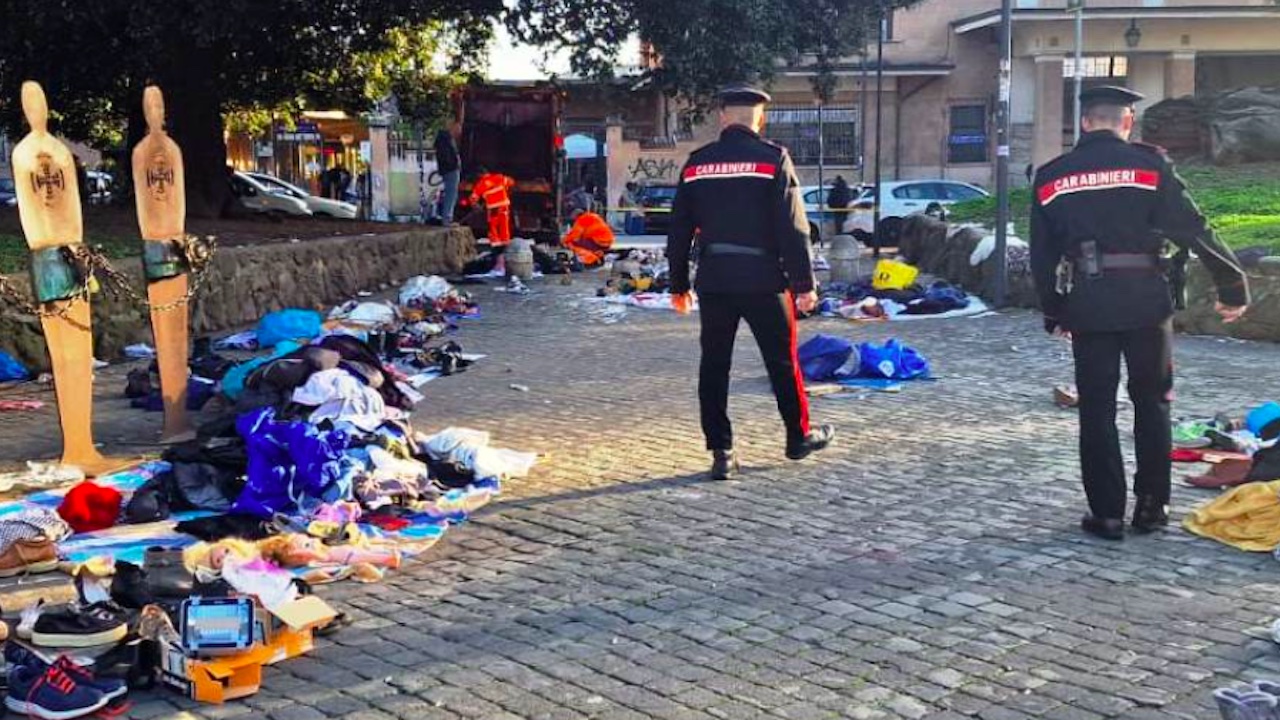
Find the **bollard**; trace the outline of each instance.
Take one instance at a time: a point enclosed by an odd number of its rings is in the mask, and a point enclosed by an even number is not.
[[[830,268],[830,282],[847,284],[855,282],[861,275],[861,264],[862,246],[852,235],[842,234],[834,237],[827,252],[827,258]]]

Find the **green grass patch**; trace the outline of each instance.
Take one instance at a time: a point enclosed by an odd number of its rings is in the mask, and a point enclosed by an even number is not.
[[[15,273],[28,271],[30,265],[30,252],[25,239],[18,235],[0,234],[0,273]],[[87,240],[88,244],[101,247],[107,256],[112,259],[135,257],[141,255],[142,243],[138,238],[94,237]]]
[[[1234,248],[1265,246],[1280,255],[1280,163],[1261,163],[1228,168],[1199,165],[1188,166],[1179,170],[1197,204],[1225,243]],[[994,197],[952,205],[949,211],[952,222],[972,222],[994,225],[996,213],[996,202]],[[1028,237],[1031,191],[1024,188],[1012,191],[1010,202],[1011,218],[1019,235],[1024,238]]]

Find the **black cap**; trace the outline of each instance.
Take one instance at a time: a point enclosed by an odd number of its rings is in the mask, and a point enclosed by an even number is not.
[[[1086,109],[1091,106],[1098,105],[1108,105],[1128,107],[1144,99],[1144,95],[1124,87],[1107,85],[1090,88],[1082,91],[1080,97],[1082,108]]]
[[[769,94],[757,88],[746,85],[733,85],[722,89],[719,94],[719,98],[723,106],[752,106],[769,103],[773,100]]]

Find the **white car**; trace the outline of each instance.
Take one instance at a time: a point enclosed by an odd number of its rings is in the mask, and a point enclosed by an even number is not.
[[[242,172],[237,171],[233,173],[230,181],[232,192],[248,210],[267,214],[301,216],[311,216],[313,211],[301,200],[277,193],[257,180]]]
[[[282,195],[300,200],[311,210],[312,214],[318,217],[329,217],[349,219],[355,219],[358,211],[357,206],[351,203],[313,195],[299,187],[273,176],[261,173],[246,172],[245,175],[257,181],[272,191]]]
[[[976,185],[952,180],[910,180],[883,183],[881,202],[881,224],[887,241],[895,241],[903,218],[913,214],[922,213],[945,216],[945,208],[957,202],[989,197],[989,193]],[[843,228],[846,233],[859,234],[854,231],[870,235],[873,229],[875,198],[875,187],[864,188],[854,203],[855,212],[851,213]]]
[[[81,194],[90,204],[105,204],[110,202],[113,193],[114,179],[110,174],[98,171],[86,171],[86,187],[80,189]]]
[[[832,210],[826,205],[831,188],[831,184],[827,184],[820,189],[818,186],[802,186],[800,190],[807,217],[814,228],[818,227],[824,219],[829,223],[835,223],[838,219],[843,220],[849,213]],[[851,192],[856,199],[858,195],[860,186],[855,183],[850,186]]]

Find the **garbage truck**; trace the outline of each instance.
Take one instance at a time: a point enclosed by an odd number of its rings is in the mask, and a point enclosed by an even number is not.
[[[550,82],[521,85],[491,84],[470,84],[454,94],[454,111],[461,130],[459,146],[462,180],[460,185],[458,218],[465,218],[474,209],[469,199],[476,178],[481,171],[502,173],[514,179],[515,184],[511,191],[513,236],[557,244],[562,226],[561,207],[566,163],[561,128],[564,93]],[[479,231],[482,226],[478,215],[473,215],[472,227]]]

